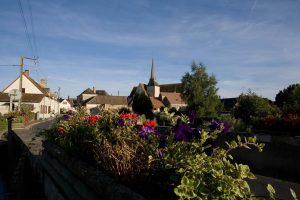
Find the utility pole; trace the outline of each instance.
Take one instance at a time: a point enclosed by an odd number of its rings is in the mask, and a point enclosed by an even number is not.
[[[59,107],[60,103],[60,89],[62,88],[58,87],[58,114],[60,114],[60,105]]]
[[[21,111],[22,95],[23,97],[22,92],[22,87],[23,73],[24,59],[33,60],[38,60],[38,56],[37,58],[30,58],[22,56],[21,55],[20,62],[20,79],[19,86],[19,90],[21,94],[21,96],[19,100],[19,106],[18,110]]]
[[[20,75],[19,86],[19,90],[21,94],[21,96],[19,100],[19,105],[18,110],[21,111],[22,96],[22,82],[23,78],[22,74],[23,76],[23,70],[24,58],[25,57],[21,56],[20,61]]]

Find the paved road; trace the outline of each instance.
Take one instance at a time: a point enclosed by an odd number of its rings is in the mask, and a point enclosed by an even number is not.
[[[42,144],[42,142],[43,138],[39,135],[40,131],[49,128],[55,121],[55,119],[47,119],[49,120],[39,121],[33,124],[29,125],[25,128],[21,129],[13,129],[14,131],[22,140],[28,147],[30,151],[33,155],[40,155],[43,149]]]

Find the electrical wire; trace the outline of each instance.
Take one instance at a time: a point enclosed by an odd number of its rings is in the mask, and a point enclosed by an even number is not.
[[[19,10],[23,23],[25,31],[25,33],[29,49],[31,50],[32,55],[34,55],[33,47],[30,36],[28,32],[28,28],[25,16],[24,17],[24,13],[22,5],[21,0],[17,0],[18,2]]]
[[[36,39],[34,24],[33,18],[32,9],[31,5],[30,0],[27,0],[28,5],[28,9],[30,14],[31,30],[32,35],[33,45],[34,46],[36,55],[39,55],[38,50]]]

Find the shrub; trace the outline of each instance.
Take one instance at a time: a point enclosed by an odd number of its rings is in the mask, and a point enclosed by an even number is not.
[[[233,111],[235,117],[239,119],[242,119],[248,126],[250,123],[252,118],[255,117],[265,117],[272,114],[276,112],[276,109],[265,99],[257,95],[253,92],[250,91],[246,94],[241,94],[238,99]]]

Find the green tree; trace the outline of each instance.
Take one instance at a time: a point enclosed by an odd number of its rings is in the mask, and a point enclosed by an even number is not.
[[[262,97],[257,95],[253,92],[249,91],[248,93],[244,94],[242,93],[238,98],[237,103],[234,108],[233,112],[235,117],[241,119],[247,124],[249,124],[252,118],[255,117],[265,117],[272,114],[276,111],[274,107],[272,106],[268,100]]]
[[[153,114],[152,109],[153,111],[153,106],[149,97],[144,94],[135,94],[133,101],[132,107],[134,112],[138,113],[140,115],[146,115],[147,118],[153,118]]]
[[[277,94],[275,98],[275,105],[276,105],[281,108],[282,108],[284,104],[288,99],[289,97],[293,92],[296,88],[300,87],[300,84],[294,84],[290,85],[286,88],[282,90],[280,90]]]
[[[191,66],[191,73],[187,72],[182,78],[183,90],[182,97],[187,103],[190,109],[194,109],[197,113],[197,117],[203,118],[204,117],[216,117],[218,111],[221,106],[221,102],[219,97],[217,94],[217,89],[216,87],[217,81],[214,75],[209,76],[206,71],[206,68],[201,62],[198,66],[194,61]]]
[[[289,94],[286,102],[284,102],[283,109],[283,113],[286,114],[293,113],[291,114],[296,114],[300,115],[300,85],[299,85]]]
[[[300,114],[300,84],[293,84],[291,85],[290,85],[282,91],[281,91],[276,95],[275,102],[276,105],[281,108],[284,114],[292,113],[295,114]]]

